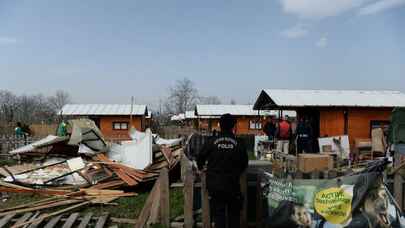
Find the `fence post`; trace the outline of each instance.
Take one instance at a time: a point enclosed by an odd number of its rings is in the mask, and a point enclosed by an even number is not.
[[[193,219],[193,215],[194,189],[194,177],[190,166],[189,165],[190,169],[186,169],[184,184],[183,192],[184,196],[184,228],[193,228],[194,223]]]
[[[201,175],[201,184],[202,202],[202,214],[203,228],[210,228],[211,226],[210,212],[209,199],[206,182],[206,174],[204,171]]]
[[[404,206],[403,201],[403,179],[400,173],[398,172],[396,172],[394,176],[394,195],[399,207],[400,207],[402,211]],[[404,156],[399,153],[395,153],[394,156],[394,168],[399,166],[401,163]]]
[[[169,187],[169,177],[168,170],[167,168],[163,168],[160,174],[160,216],[162,225],[167,226],[165,227],[170,227],[170,214]]]
[[[247,171],[245,171],[242,175],[240,179],[241,189],[241,193],[243,197],[243,205],[241,213],[240,223],[241,227],[247,227],[248,223],[247,218],[247,209],[248,205],[247,198]]]

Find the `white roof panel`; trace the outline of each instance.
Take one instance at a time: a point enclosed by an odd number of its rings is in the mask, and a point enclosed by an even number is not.
[[[195,111],[186,111],[185,116],[186,119],[193,119],[197,118],[195,115]]]
[[[229,113],[233,115],[244,116],[251,116],[258,115],[258,112],[254,110],[252,105],[197,105],[196,107],[196,111],[198,116],[220,116],[224,114]]]
[[[267,95],[271,100],[275,106],[290,107],[315,106],[331,106],[360,107],[405,107],[405,94],[398,91],[371,91],[339,90],[296,90],[274,89],[267,89],[262,92],[261,96]]]
[[[76,116],[85,115],[131,115],[131,104],[68,104],[62,107],[61,114],[67,116],[72,115]],[[133,105],[132,111],[132,115],[143,115],[147,114],[147,105]]]

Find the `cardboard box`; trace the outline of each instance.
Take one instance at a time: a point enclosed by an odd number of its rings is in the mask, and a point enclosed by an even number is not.
[[[304,173],[309,173],[315,171],[325,171],[333,169],[333,157],[328,155],[322,154],[299,154],[298,157],[298,170]]]

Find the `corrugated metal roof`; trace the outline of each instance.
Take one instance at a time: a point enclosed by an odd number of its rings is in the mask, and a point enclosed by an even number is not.
[[[68,104],[64,106],[61,111],[61,114],[66,116],[71,115],[79,116],[80,115],[131,115],[131,104]],[[132,115],[143,115],[147,114],[147,105],[133,105],[132,110]]]
[[[195,111],[186,111],[185,116],[186,119],[193,119],[197,118],[195,115]]]
[[[252,105],[197,105],[196,108],[196,112],[198,116],[219,116],[224,114],[229,113],[233,115],[244,116],[253,116],[258,115],[258,112],[254,110]]]
[[[329,106],[342,107],[405,107],[405,94],[398,91],[371,91],[339,90],[295,90],[273,89],[266,89],[268,90],[263,90],[256,102],[254,109],[260,109],[260,107],[268,106],[273,107],[297,107],[310,106],[331,107]]]

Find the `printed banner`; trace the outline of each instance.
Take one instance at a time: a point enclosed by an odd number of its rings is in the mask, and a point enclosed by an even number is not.
[[[338,179],[322,180],[294,180],[278,179],[273,177],[268,173],[264,173],[264,196],[267,202],[268,212],[267,227],[277,228],[282,227],[334,228],[340,227],[355,228],[366,227],[375,228],[379,227],[383,228],[388,227],[404,227],[403,218],[400,211],[397,207],[393,198],[384,184],[379,173],[374,172],[372,173],[362,174],[342,177]]]

